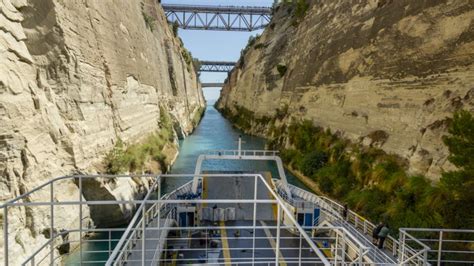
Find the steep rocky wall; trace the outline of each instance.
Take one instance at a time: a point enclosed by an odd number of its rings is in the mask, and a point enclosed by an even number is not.
[[[441,139],[452,113],[460,107],[474,112],[474,4],[468,0],[362,0],[356,1],[334,0],[306,1],[311,4],[303,19],[295,17],[292,7],[283,6],[278,9],[270,26],[239,62],[241,66],[233,71],[221,93],[218,108],[235,114],[240,107],[250,110],[259,118],[275,116],[277,108],[283,110],[289,107],[286,122],[296,119],[311,119],[314,124],[331,130],[355,142],[379,147],[387,152],[396,154],[408,160],[410,172],[424,174],[433,179],[439,178],[441,171],[452,167],[447,160],[448,152]],[[253,133],[265,135],[267,127],[257,127]]]
[[[119,138],[126,143],[138,142],[149,134],[160,130],[160,110],[167,112],[173,121],[177,136],[184,136],[193,130],[192,119],[204,103],[201,89],[193,68],[185,62],[182,45],[170,30],[160,6],[153,0],[132,1],[92,0],[79,1],[45,0],[2,0],[0,7],[0,200],[5,201],[11,199],[54,177],[80,172],[94,173],[107,152],[112,149]],[[13,209],[9,212],[10,234],[10,264],[16,265],[25,253],[36,249],[45,239],[49,227],[48,210],[30,209]],[[78,207],[55,207],[55,224],[58,229],[77,226]],[[54,187],[56,201],[77,200],[79,196],[77,186],[72,182],[62,182]],[[130,198],[137,194],[139,183],[133,182],[126,189],[116,193],[107,188],[110,194],[119,194],[124,198]],[[49,191],[40,191],[27,200],[49,200]],[[178,152],[175,148],[167,152],[171,158]]]

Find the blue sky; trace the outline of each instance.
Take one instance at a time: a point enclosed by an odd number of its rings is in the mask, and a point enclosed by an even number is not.
[[[194,57],[203,60],[228,61],[237,61],[240,56],[240,51],[245,47],[250,36],[261,33],[261,31],[247,32],[234,32],[210,31],[184,30],[180,29],[179,34],[188,50],[190,50]],[[209,5],[244,6],[271,6],[274,0],[162,0],[162,3],[170,4]],[[226,73],[201,73],[201,82],[223,82],[227,75]],[[207,101],[212,102],[219,97],[220,89],[212,88],[207,88],[203,90]]]

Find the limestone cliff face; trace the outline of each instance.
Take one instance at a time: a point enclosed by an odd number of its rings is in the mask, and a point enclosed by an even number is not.
[[[112,149],[118,138],[127,143],[137,142],[149,134],[160,130],[160,109],[172,118],[177,136],[184,136],[193,130],[192,118],[204,104],[201,88],[192,66],[186,63],[182,45],[170,30],[160,6],[154,0],[120,1],[2,0],[0,4],[0,197],[2,201],[11,199],[54,177],[80,172],[94,173],[107,152]],[[9,255],[13,266],[28,251],[35,250],[46,237],[42,234],[49,226],[48,211],[37,213],[33,210],[17,209],[8,213],[11,226],[10,246],[14,249]],[[55,223],[59,230],[78,223],[70,214],[77,216],[78,209],[74,207],[58,208],[54,209],[57,215]],[[80,196],[76,185],[71,182],[64,182],[55,187],[55,200],[77,200]],[[120,189],[121,198],[129,198],[138,193],[140,184],[131,182],[128,190]],[[49,193],[45,192],[32,197],[31,201],[49,199]],[[113,189],[109,187],[108,192],[113,194]],[[170,156],[178,151],[174,148]]]
[[[438,178],[442,170],[452,167],[447,160],[448,152],[441,138],[454,111],[461,108],[474,112],[474,4],[468,0],[363,0],[355,1],[333,0],[311,1],[305,16],[301,19],[293,18],[291,7],[279,6],[272,23],[239,62],[241,66],[233,71],[222,92],[218,107],[235,114],[240,106],[253,111],[257,117],[273,117],[278,107],[282,110],[289,106],[286,122],[296,119],[310,119],[316,125],[328,128],[353,141],[376,146],[407,159],[410,172],[424,174],[434,179]],[[261,130],[256,134],[265,134],[265,128],[254,127]]]

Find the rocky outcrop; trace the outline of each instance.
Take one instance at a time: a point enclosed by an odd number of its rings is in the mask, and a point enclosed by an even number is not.
[[[362,144],[375,146],[405,158],[409,163],[409,173],[420,173],[436,180],[442,171],[452,168],[447,160],[448,150],[441,141],[453,112],[461,108],[474,111],[474,7],[471,0],[362,0],[356,1],[324,0],[320,1],[307,1],[309,5],[305,15],[301,15],[303,7],[291,5],[283,5],[277,8],[271,24],[239,61],[239,67],[234,69],[222,91],[217,107],[234,115],[241,109],[251,110],[256,118],[274,117],[287,108],[283,124],[293,120],[309,119],[317,126],[329,128],[343,137]],[[268,127],[254,133],[265,135]]]
[[[182,137],[193,130],[193,117],[204,105],[202,92],[192,65],[185,58],[186,53],[179,39],[175,38],[157,1],[150,0],[134,1],[116,1],[2,0],[0,7],[0,199],[5,201],[21,194],[53,177],[79,172],[94,173],[107,152],[112,149],[119,138],[126,143],[138,142],[149,134],[160,130],[160,112],[167,112],[173,121],[174,128]],[[15,265],[23,259],[26,251],[30,253],[44,243],[49,225],[49,210],[23,209],[13,209],[9,212],[10,236],[10,264]],[[57,229],[77,227],[77,206],[55,207],[55,225]],[[80,197],[77,187],[71,180],[55,186],[55,201],[76,200]],[[145,184],[134,183],[114,186],[121,191],[115,192],[107,183],[102,191],[104,197],[120,195],[126,198],[139,194],[139,187]],[[49,201],[49,193],[37,193],[27,200],[33,201]],[[89,212],[85,208],[84,212],[87,217]]]

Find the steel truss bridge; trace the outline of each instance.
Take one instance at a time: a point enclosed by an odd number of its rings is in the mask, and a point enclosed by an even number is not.
[[[200,62],[200,66],[199,71],[202,72],[230,72],[234,67],[236,63],[236,62],[215,61],[198,61]]]
[[[234,67],[236,63],[237,62],[217,61],[199,61],[200,63],[199,72],[216,72],[227,73],[231,72]],[[224,86],[224,83],[202,83],[202,87],[205,88],[215,87],[216,88],[220,88]]]
[[[169,22],[176,23],[181,29],[206,30],[229,31],[252,31],[265,28],[270,22],[272,14],[272,9],[269,7],[251,7],[229,6],[214,6],[192,5],[185,5],[163,4],[162,6]]]

